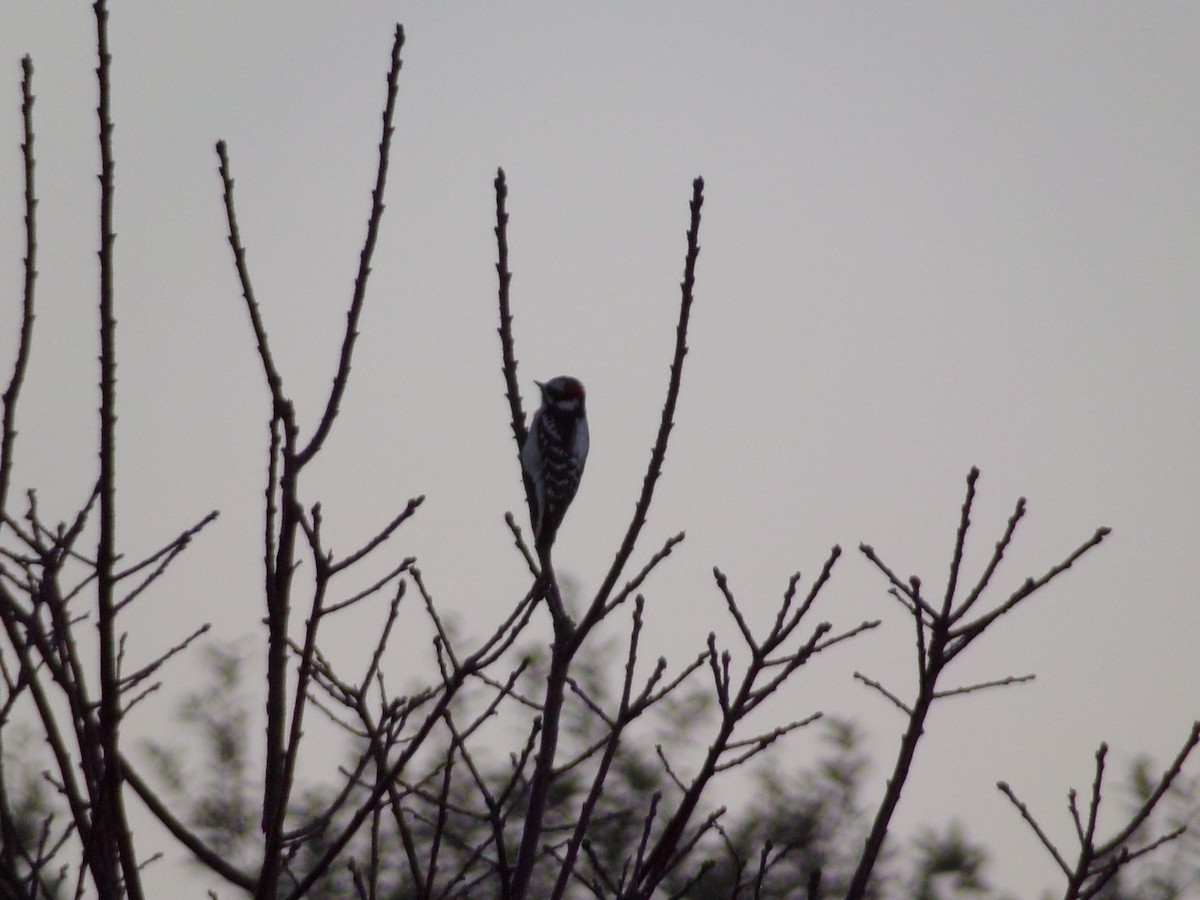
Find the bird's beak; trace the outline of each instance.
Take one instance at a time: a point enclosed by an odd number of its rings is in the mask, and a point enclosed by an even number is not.
[[[538,386],[540,394],[544,395],[545,389],[545,383],[535,380],[535,384]]]

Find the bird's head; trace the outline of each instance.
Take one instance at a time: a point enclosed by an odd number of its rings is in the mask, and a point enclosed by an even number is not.
[[[535,382],[540,390],[543,403],[559,412],[568,413],[581,411],[584,405],[585,397],[585,391],[581,382],[576,378],[569,376],[558,376],[546,382]]]

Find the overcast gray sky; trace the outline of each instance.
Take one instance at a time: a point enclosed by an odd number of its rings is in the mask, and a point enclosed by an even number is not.
[[[834,542],[848,549],[817,613],[840,627],[883,616],[884,626],[813,666],[772,709],[778,721],[820,710],[861,721],[871,740],[870,799],[878,798],[903,724],[895,710],[849,677],[856,668],[911,697],[911,630],[856,545],[870,542],[898,571],[942,584],[969,466],[983,469],[967,573],[977,573],[1019,495],[1031,508],[996,586],[1002,594],[1056,562],[1103,524],[1114,534],[1087,562],[988,634],[950,675],[959,683],[1036,671],[1036,683],[949,702],[937,708],[896,821],[896,835],[957,818],[992,849],[994,882],[1024,898],[1056,882],[1053,867],[993,784],[1007,779],[1064,845],[1072,840],[1064,792],[1090,784],[1095,747],[1108,740],[1116,773],[1142,752],[1167,760],[1198,716],[1196,547],[1200,544],[1200,303],[1200,6],[1191,3],[501,4],[154,2],[113,2],[121,520],[131,558],[216,507],[224,514],[130,627],[149,655],[206,620],[219,640],[261,639],[259,520],[268,402],[227,247],[213,143],[228,141],[249,263],[280,367],[310,429],[330,380],[367,212],[393,24],[407,27],[387,208],[345,412],[306,496],[322,500],[335,549],[352,548],[418,492],[430,497],[393,552],[418,555],[433,590],[467,633],[481,633],[526,586],[502,516],[522,502],[495,340],[492,178],[498,165],[509,173],[513,292],[522,383],[570,371],[587,383],[593,445],[585,483],[563,529],[555,560],[588,590],[606,568],[634,505],[665,390],[692,178],[707,182],[691,346],[673,446],[639,560],[679,529],[689,538],[648,587],[648,652],[682,666],[713,629],[735,642],[709,571],[720,564],[755,622],[765,627],[792,570],[815,574]],[[0,168],[0,328],[14,337],[21,272],[19,58],[34,57],[40,240],[36,343],[22,413],[16,488],[37,485],[48,518],[68,516],[94,480],[96,231],[94,22],[86,5],[4,0],[0,20]],[[330,655],[351,661],[362,639],[352,628],[330,634]],[[791,738],[785,758],[799,765],[819,751],[814,733]],[[171,710],[168,693],[136,725],[150,732]],[[164,891],[175,869],[175,852],[150,873]],[[426,645],[394,650],[396,670]]]

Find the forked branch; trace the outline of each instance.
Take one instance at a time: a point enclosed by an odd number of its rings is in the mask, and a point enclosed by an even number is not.
[[[945,593],[936,607],[921,594],[921,580],[915,576],[905,582],[865,543],[859,549],[883,574],[891,586],[890,594],[905,607],[915,626],[918,679],[915,699],[908,703],[879,682],[857,672],[855,676],[900,709],[909,718],[894,766],[865,844],[864,851],[848,889],[847,900],[861,900],[865,896],[918,745],[926,730],[926,721],[935,700],[1032,680],[1033,675],[1005,676],[962,687],[938,690],[939,679],[951,661],[999,618],[1052,581],[1103,540],[1109,529],[1100,527],[1092,537],[1038,579],[1029,578],[1005,601],[967,623],[964,618],[979,600],[1004,557],[1026,508],[1025,498],[1021,498],[979,579],[965,598],[959,599],[960,575],[980,470],[973,467],[968,475],[966,496],[962,504]]]
[[[1126,823],[1110,839],[1097,843],[1095,832],[1102,800],[1107,745],[1102,743],[1096,754],[1096,763],[1090,801],[1085,819],[1077,809],[1075,790],[1070,791],[1069,800],[1079,846],[1074,863],[1070,864],[1009,785],[1002,781],[996,785],[1018,811],[1063,873],[1067,882],[1063,900],[1084,900],[1098,896],[1105,886],[1112,881],[1123,867],[1183,835],[1188,827],[1181,826],[1148,841],[1138,848],[1130,849],[1130,843],[1178,778],[1187,759],[1200,742],[1200,722],[1196,722],[1173,762],[1164,772],[1158,783]]]

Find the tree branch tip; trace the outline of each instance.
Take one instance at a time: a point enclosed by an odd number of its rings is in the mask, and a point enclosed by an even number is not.
[[[967,479],[969,484],[973,484],[980,476],[980,471],[979,467],[973,465],[969,471]]]

